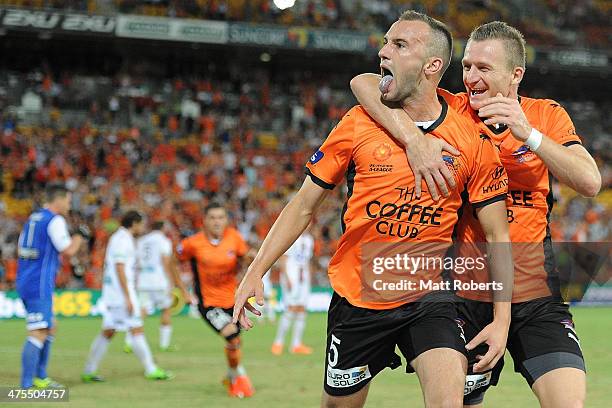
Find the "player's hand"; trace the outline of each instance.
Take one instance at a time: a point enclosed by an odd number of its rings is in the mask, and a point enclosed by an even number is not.
[[[76,230],[76,234],[82,236],[84,240],[89,241],[91,238],[91,231],[89,227],[85,224],[80,224]]]
[[[422,182],[424,179],[431,197],[436,201],[440,198],[438,190],[446,197],[450,194],[450,189],[454,189],[456,185],[454,176],[443,159],[442,152],[445,151],[456,156],[461,155],[458,150],[444,140],[427,135],[418,135],[405,149],[407,157],[415,178],[415,194],[418,199],[421,195]]]
[[[503,356],[505,352],[506,345],[508,334],[509,322],[503,322],[498,319],[489,324],[470,341],[466,346],[466,350],[471,350],[483,343],[487,344],[489,347],[487,353],[483,356],[480,355],[476,356],[478,363],[474,364],[473,371],[476,372],[483,372],[492,369]]]
[[[494,97],[486,99],[476,106],[478,110],[478,115],[482,118],[486,118],[483,123],[490,125],[505,124],[510,130],[514,138],[522,142],[527,140],[532,130],[532,128],[523,111],[518,100],[518,97],[514,91],[507,97],[502,96],[500,92]]]
[[[260,306],[264,306],[263,285],[262,278],[248,270],[241,282],[235,294],[235,302],[233,312],[233,324],[239,324],[241,328],[248,330],[253,327],[253,323],[248,317],[246,311],[248,310],[258,316],[261,316],[261,312],[248,302],[249,297],[255,296],[257,304]]]
[[[198,300],[197,299],[193,294],[186,290],[182,290],[182,295],[185,300],[188,304],[194,305],[194,306],[198,304]]]
[[[132,302],[129,300],[127,300],[126,306],[128,313],[129,316],[131,316],[133,315],[134,309]]]

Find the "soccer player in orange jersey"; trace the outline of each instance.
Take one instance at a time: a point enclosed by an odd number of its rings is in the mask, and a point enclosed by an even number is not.
[[[560,294],[548,223],[553,201],[550,186],[550,174],[582,195],[591,197],[597,194],[601,185],[601,177],[593,159],[584,148],[566,111],[554,100],[518,97],[518,88],[525,71],[525,41],[518,30],[502,22],[492,22],[476,28],[470,35],[462,62],[465,93],[453,94],[440,88],[439,93],[464,116],[470,119],[489,135],[498,149],[509,178],[509,190],[507,198],[508,215],[515,265],[515,285],[512,300],[512,320],[508,341],[508,349],[513,358],[516,371],[522,374],[538,398],[542,407],[583,407],[586,393],[584,361],[572,317]],[[431,193],[437,195],[435,183],[446,193],[445,179],[452,182],[444,167],[433,164],[440,161],[440,142],[420,133],[404,111],[383,105],[378,85],[380,78],[373,74],[363,74],[353,79],[351,86],[358,99],[374,118],[406,146],[412,145],[414,165],[438,169],[430,174],[427,184]],[[460,305],[459,311],[466,323],[464,328],[469,338],[491,318],[490,298],[484,292],[458,292],[466,301]],[[467,380],[464,404],[472,407],[481,406],[487,387],[496,383],[503,364],[501,360],[495,368],[478,364]],[[470,209],[466,209],[457,231],[457,240],[463,242],[482,242],[484,237]],[[470,354],[470,371],[474,362],[479,351]],[[475,337],[470,343],[471,348],[482,341]]]
[[[221,336],[226,340],[225,351],[229,368],[227,377],[224,382],[228,388],[229,395],[235,397],[251,397],[254,393],[254,389],[248,377],[244,368],[240,363],[241,359],[241,351],[240,328],[232,322],[232,310],[241,258],[247,255],[249,248],[237,230],[228,226],[228,217],[225,208],[216,203],[209,203],[205,209],[205,215],[203,231],[182,240],[176,250],[181,261],[190,262],[194,275],[194,291],[198,300],[198,309],[204,320]]]
[[[307,164],[307,176],[301,188],[280,214],[237,290],[233,319],[246,329],[253,326],[245,311],[261,314],[246,300],[253,295],[263,305],[262,276],[304,231],[320,204],[346,175],[348,194],[341,220],[343,233],[328,270],[334,293],[329,310],[327,334],[323,407],[362,407],[365,403],[371,379],[386,367],[396,368],[402,363],[395,351],[397,346],[408,362],[407,372],[417,372],[421,384],[426,406],[461,407],[467,366],[465,342],[461,328],[457,323],[452,294],[421,287],[420,282],[442,283],[442,270],[419,270],[417,274],[399,273],[407,285],[417,289],[399,290],[396,296],[391,296],[368,280],[373,269],[368,266],[366,252],[376,246],[383,249],[406,243],[428,245],[432,248],[449,245],[464,196],[472,203],[489,240],[493,242],[509,242],[505,203],[506,187],[490,188],[494,175],[505,178],[496,150],[488,137],[481,137],[477,127],[458,114],[436,95],[436,88],[450,60],[453,37],[443,24],[423,14],[410,11],[403,14],[391,27],[385,36],[385,44],[379,52],[382,67],[395,73],[392,98],[410,112],[428,134],[460,147],[460,157],[447,159],[459,187],[437,203],[429,195],[418,198],[414,195],[414,177],[407,164],[403,149],[358,105],[347,113]],[[500,348],[486,357],[496,362],[503,354],[509,321],[510,303],[497,302],[494,321],[484,334]],[[512,278],[511,256],[508,252],[491,266],[496,275]]]

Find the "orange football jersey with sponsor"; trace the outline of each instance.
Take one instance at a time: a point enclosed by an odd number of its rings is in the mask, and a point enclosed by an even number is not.
[[[206,307],[212,307],[229,308],[233,307],[235,291],[238,283],[236,277],[239,265],[239,258],[245,255],[248,251],[247,244],[235,228],[227,227],[221,240],[216,244],[211,242],[203,231],[182,240],[177,248],[177,253],[180,260],[185,262],[190,260],[194,274],[195,290],[200,302]]]
[[[400,300],[378,301],[362,296],[366,271],[362,270],[365,255],[361,253],[367,245],[374,243],[448,243],[445,248],[452,242],[452,233],[458,219],[458,212],[462,205],[462,194],[467,193],[468,200],[474,207],[483,206],[505,199],[507,182],[491,189],[497,175],[505,178],[497,152],[488,137],[481,137],[478,129],[474,124],[462,117],[440,99],[443,107],[441,116],[424,131],[433,136],[441,138],[458,147],[461,153],[459,157],[445,157],[448,166],[453,171],[459,187],[451,195],[436,202],[425,192],[418,200],[414,193],[414,176],[409,167],[403,148],[359,106],[353,107],[342,119],[307,164],[306,172],[317,185],[331,190],[346,177],[348,192],[341,219],[343,232],[328,269],[331,284],[335,291],[355,306],[373,309],[388,309],[417,300],[431,290],[412,290]],[[416,281],[420,280],[441,281],[441,271],[429,270],[413,275],[407,274],[406,279]]]
[[[521,302],[552,295],[559,296],[548,223],[553,203],[550,175],[544,162],[523,143],[515,139],[506,127],[498,129],[485,125],[477,113],[470,108],[468,95],[464,93],[454,94],[440,88],[439,93],[460,114],[476,123],[491,139],[498,150],[501,161],[508,175],[508,194],[506,200],[510,235],[513,243],[513,254],[515,269],[514,288],[512,302]],[[554,100],[519,97],[520,104],[530,124],[546,136],[558,143],[567,146],[581,143],[580,138],[576,135],[575,128],[567,112]],[[456,238],[458,242],[486,242],[485,237],[472,209],[468,207],[458,225]],[[475,300],[491,300],[490,293],[471,291],[458,293],[460,296]],[[488,281],[488,274],[479,273],[480,277],[470,274],[456,275],[462,280]]]

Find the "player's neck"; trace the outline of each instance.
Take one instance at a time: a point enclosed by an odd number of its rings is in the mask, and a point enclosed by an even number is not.
[[[210,233],[205,231],[206,232],[204,232],[209,241],[214,245],[217,245],[221,240],[223,236],[223,234],[218,234],[220,235]]]
[[[45,208],[54,213],[55,214],[59,214],[59,208],[56,207],[58,206],[51,204],[46,204],[42,206]]]
[[[435,88],[431,89],[427,89],[420,92],[415,92],[415,94],[408,97],[401,102],[402,107],[415,122],[424,122],[438,119],[442,112],[442,106],[437,96]]]

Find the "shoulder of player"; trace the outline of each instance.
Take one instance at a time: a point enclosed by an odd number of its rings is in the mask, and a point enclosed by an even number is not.
[[[182,246],[186,246],[194,244],[192,243],[196,243],[199,241],[205,240],[206,238],[203,232],[201,231],[200,231],[195,234],[189,236],[185,238],[180,241]]]
[[[438,88],[437,91],[438,95],[443,97],[450,107],[451,107],[461,114],[464,110],[469,109],[469,101],[467,93],[463,92],[457,93],[453,93],[447,90],[442,88]]]
[[[558,101],[550,99],[538,98],[532,98],[520,96],[520,102],[521,106],[526,113],[532,110],[542,112],[549,112],[556,109],[563,107]]]
[[[564,109],[560,103],[554,100],[550,99],[531,98],[521,97],[521,106],[527,118],[533,126],[544,132],[548,131],[548,126],[555,126],[558,122],[564,118],[571,120],[568,113]]]
[[[446,116],[440,126],[439,131],[447,131],[452,137],[457,139],[460,141],[473,142],[479,140],[478,136],[482,133],[479,125],[469,118],[463,115],[450,105],[448,107]]]
[[[378,129],[384,130],[368,113],[365,108],[361,105],[356,105],[345,115],[347,116],[351,115],[354,122],[356,126],[359,126],[359,130]]]
[[[224,237],[232,239],[243,240],[244,242],[244,239],[240,233],[236,228],[232,227],[227,227],[225,232]]]

